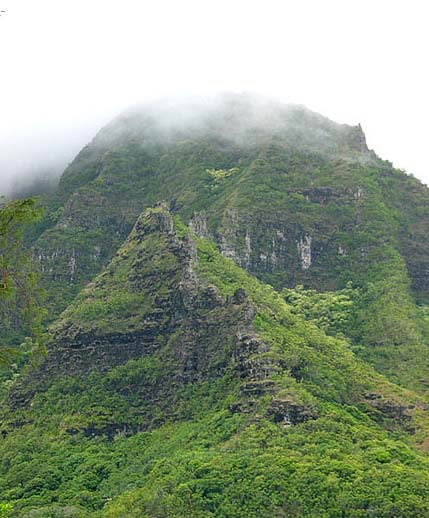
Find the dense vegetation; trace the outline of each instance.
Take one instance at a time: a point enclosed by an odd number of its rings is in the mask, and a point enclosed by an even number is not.
[[[226,97],[214,108],[191,107],[199,114],[180,124],[159,106],[127,114],[109,124],[66,170],[55,193],[42,199],[46,214],[27,235],[46,290],[51,334],[46,358],[4,381],[0,449],[0,516],[27,517],[294,517],[429,517],[429,499],[427,382],[429,369],[428,249],[429,190],[367,149],[361,128],[341,126],[299,107],[287,107],[244,97]]]
[[[40,217],[40,209],[36,208],[34,198],[7,202],[0,198],[0,320],[1,324],[0,333],[0,364],[6,364],[17,357],[17,350],[14,346],[26,337],[27,353],[42,347],[41,340],[43,336],[41,321],[43,313],[40,307],[41,292],[38,286],[37,275],[30,259],[30,255],[24,244],[24,232],[26,228]]]

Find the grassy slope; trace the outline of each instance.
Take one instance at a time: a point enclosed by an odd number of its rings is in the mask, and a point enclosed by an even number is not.
[[[5,415],[4,430],[8,432],[1,441],[0,493],[4,502],[13,502],[16,516],[173,517],[221,517],[298,516],[302,517],[427,516],[429,512],[429,480],[427,458],[412,447],[411,442],[423,439],[424,413],[415,405],[411,421],[391,418],[380,409],[371,407],[365,394],[375,392],[392,407],[419,402],[415,395],[391,384],[354,356],[347,341],[329,336],[297,315],[279,294],[220,255],[211,242],[197,241],[199,291],[214,285],[226,302],[241,287],[256,310],[252,325],[263,345],[248,359],[257,376],[237,377],[235,357],[227,351],[228,362],[221,375],[208,374],[204,379],[175,385],[175,354],[186,335],[159,337],[161,346],[154,353],[104,372],[59,379],[35,396],[30,406]],[[152,285],[163,291],[170,279],[172,291],[179,278],[170,273],[178,268],[178,243],[188,240],[187,232],[181,224],[173,240],[149,225],[153,214],[146,217],[144,240],[133,234],[108,268],[65,314],[59,328],[95,329],[102,334],[127,332],[131,313],[135,322],[138,306],[130,305],[121,327],[122,306],[108,305],[110,288],[129,282],[136,273],[143,271],[142,284],[156,272]],[[212,319],[219,329],[233,306],[226,305],[203,312],[206,324]],[[276,409],[279,404],[298,411],[295,425],[277,417]],[[210,361],[215,364],[224,354],[218,341]],[[100,321],[100,299],[108,306],[108,318]],[[257,381],[269,389],[248,393]],[[142,318],[153,304],[140,305]],[[417,430],[413,440],[404,430],[411,427]],[[158,398],[146,389],[155,386]],[[139,257],[144,259],[137,271],[135,264]],[[192,345],[197,351],[201,343],[196,339]],[[156,259],[157,250],[164,253]]]

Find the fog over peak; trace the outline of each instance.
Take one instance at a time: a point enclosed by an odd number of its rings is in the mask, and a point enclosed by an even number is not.
[[[0,194],[9,197],[37,194],[54,190],[63,171],[83,147],[91,142],[105,146],[115,145],[118,139],[141,139],[144,131],[149,132],[151,137],[166,141],[181,134],[189,136],[202,134],[231,141],[241,146],[252,145],[258,139],[280,133],[283,138],[289,134],[289,144],[326,153],[337,153],[338,138],[344,137],[345,133],[356,130],[362,134],[363,152],[367,151],[365,140],[361,128],[338,123],[299,104],[289,103],[271,96],[250,92],[223,92],[204,95],[178,94],[160,97],[153,96],[140,103],[135,103],[115,114],[93,117],[81,122],[74,121],[67,124],[47,125],[42,132],[34,128],[28,128],[20,134],[18,144],[12,134],[4,135],[1,141],[0,164]]]
[[[24,127],[18,134],[0,129],[0,195],[12,195],[18,192],[37,189],[35,183],[55,183],[67,165],[85,144],[90,141],[101,126],[107,122],[110,116],[106,120],[105,116],[87,120],[73,121],[60,121],[48,123],[44,127],[30,126]]]
[[[410,6],[402,2],[364,0],[354,4],[336,0],[321,2],[315,0],[250,2],[222,0],[209,4],[196,0],[145,2],[125,0],[119,4],[109,0],[76,1],[70,4],[48,0],[1,0],[1,9],[7,11],[0,19],[1,76],[0,89],[0,192],[9,192],[14,184],[26,182],[42,171],[57,175],[97,131],[128,106],[152,99],[184,92],[205,96],[220,91],[240,92],[255,91],[292,103],[303,103],[312,110],[340,123],[364,127],[370,149],[428,183],[429,177],[426,155],[426,128],[429,117],[428,77],[424,66],[429,39],[426,23],[426,5],[422,2]]]
[[[106,132],[111,136],[112,132],[131,131],[134,119],[144,117],[152,120],[164,135],[174,131],[197,130],[215,124],[225,130],[224,137],[232,139],[251,127],[267,131],[275,131],[276,127],[284,127],[286,113],[306,112],[321,120],[328,120],[300,105],[286,102],[271,96],[250,92],[240,92],[224,91],[216,93],[203,95],[194,95],[187,93],[158,97],[152,96],[141,102],[132,104],[115,112],[113,108],[102,114],[91,115],[82,120],[49,120],[42,128],[26,126],[17,134],[0,129],[0,194],[8,196],[23,195],[54,187],[63,171],[80,150],[84,146],[96,137],[100,140]]]
[[[221,92],[216,94],[203,96],[172,96],[156,99],[130,107],[116,117],[97,134],[93,144],[105,147],[121,145],[125,141],[140,142],[143,147],[157,141],[162,144],[177,141],[203,137],[220,142],[228,142],[243,148],[258,146],[275,138],[288,148],[305,149],[340,158],[356,160],[367,162],[376,156],[367,149],[365,136],[360,125],[354,126],[337,123],[301,105],[286,102],[272,97],[254,93]]]

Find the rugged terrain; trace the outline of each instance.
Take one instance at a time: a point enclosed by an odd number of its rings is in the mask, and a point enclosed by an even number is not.
[[[13,516],[190,516],[352,516],[429,516],[427,385],[429,381],[429,237],[429,189],[369,151],[361,128],[340,125],[300,107],[247,96],[224,96],[215,102],[151,105],[126,112],[104,128],[63,173],[57,192],[44,198],[45,217],[27,237],[47,292],[51,336],[47,355],[39,366],[14,376],[3,404],[0,477],[1,501],[14,504]]]

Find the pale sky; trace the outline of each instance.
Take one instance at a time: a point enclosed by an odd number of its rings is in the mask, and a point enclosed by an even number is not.
[[[380,156],[429,184],[429,168],[427,164],[427,125],[429,120],[428,27],[429,3],[424,0],[391,1],[379,0],[209,0],[119,0],[0,0],[0,10],[7,11],[0,16],[0,192],[5,191],[11,178],[50,165],[61,167],[110,119],[127,106],[154,97],[184,93],[203,95],[224,91],[262,93],[289,102],[302,104],[340,123],[362,124],[369,146]]]

